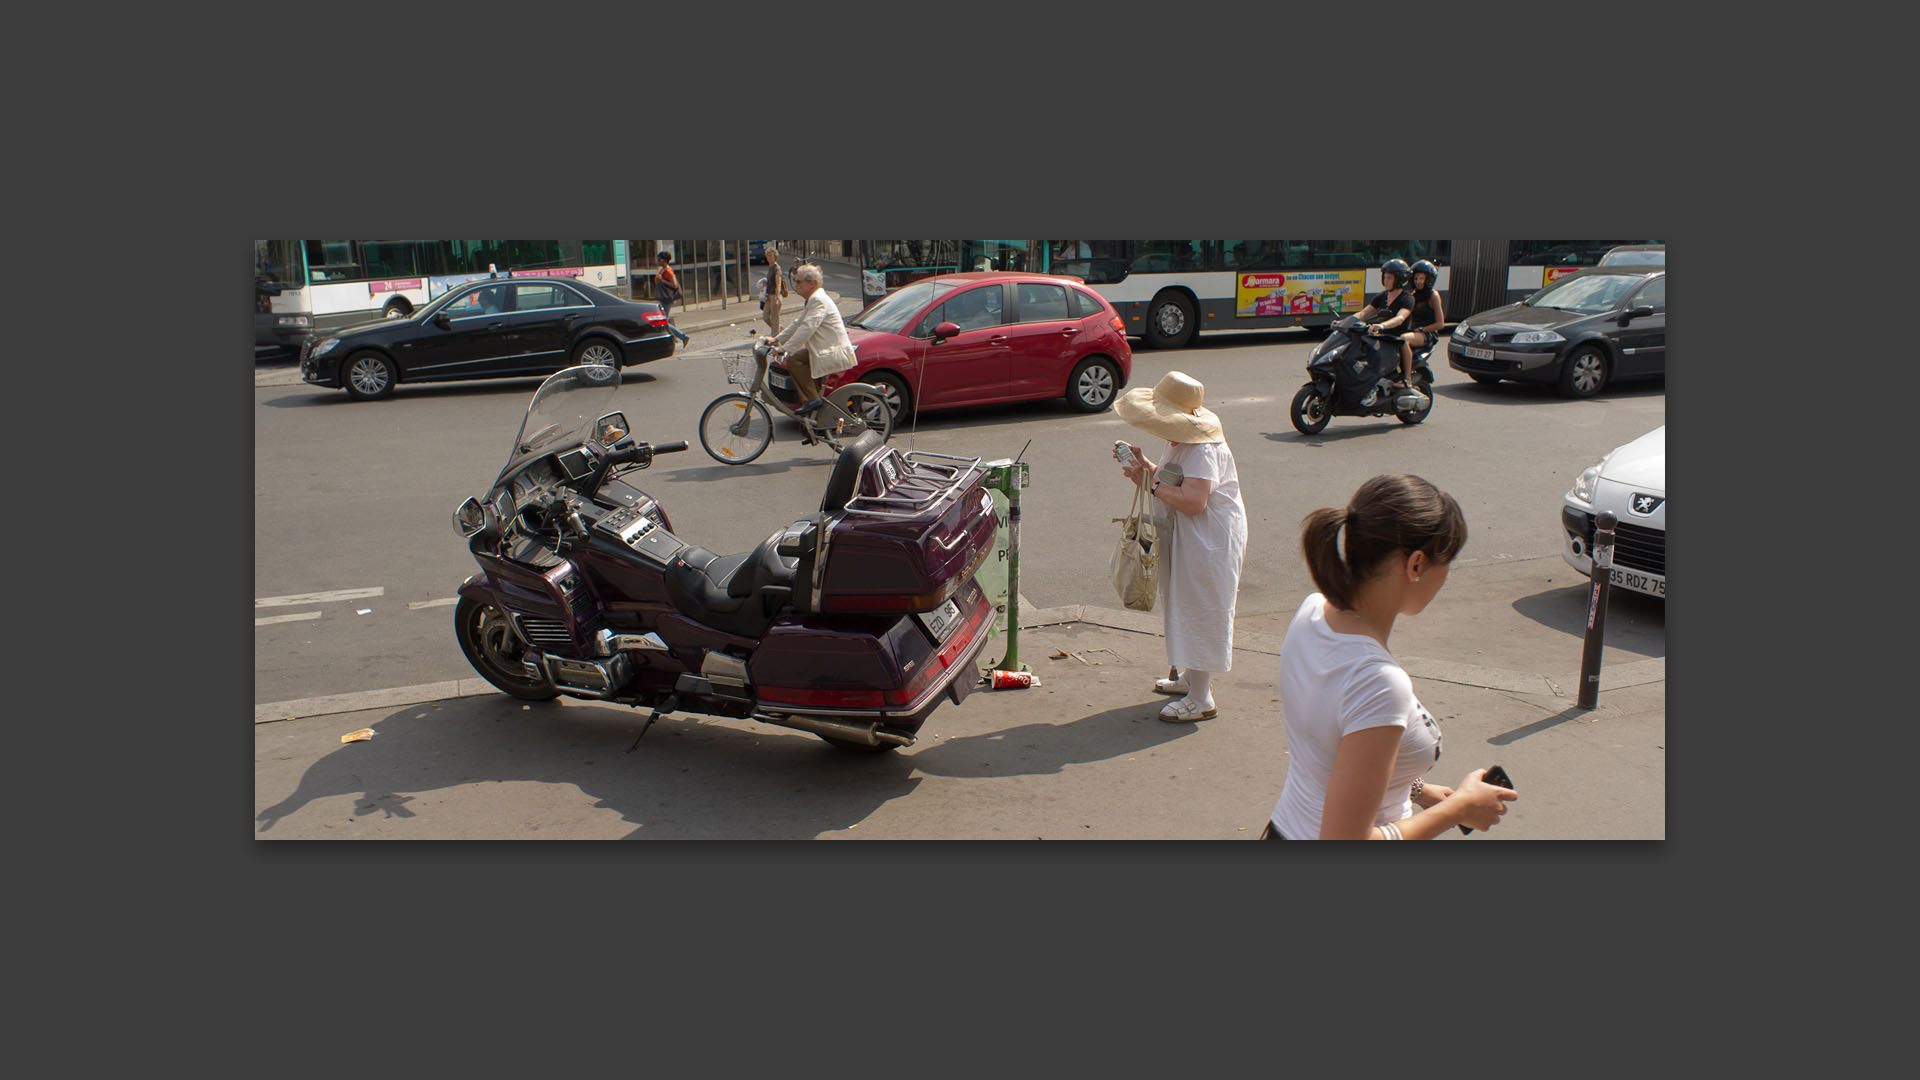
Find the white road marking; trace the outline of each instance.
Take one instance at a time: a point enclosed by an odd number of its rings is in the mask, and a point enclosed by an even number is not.
[[[256,618],[255,623],[256,627],[280,623],[318,619],[322,617],[322,611],[312,611],[285,615]]]
[[[407,603],[410,610],[456,605],[460,600],[458,596],[433,600]]]
[[[256,608],[269,607],[291,606],[370,598],[384,595],[384,587],[339,590],[326,592],[309,593],[256,599]]]

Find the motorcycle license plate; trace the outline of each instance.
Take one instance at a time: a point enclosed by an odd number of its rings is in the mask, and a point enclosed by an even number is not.
[[[793,384],[789,378],[778,373],[770,371],[768,375],[768,380],[771,385],[783,389],[791,388]]]
[[[1465,356],[1469,358],[1485,360],[1492,360],[1494,355],[1492,348],[1465,347],[1462,351]]]
[[[917,613],[915,617],[933,638],[936,644],[943,644],[950,637],[960,620],[959,606],[956,601],[950,600],[931,612]]]
[[[1613,567],[1611,571],[1611,584],[1645,594],[1665,598],[1665,581]]]

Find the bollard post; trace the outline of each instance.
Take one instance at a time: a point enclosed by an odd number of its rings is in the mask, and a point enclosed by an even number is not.
[[[1589,606],[1577,703],[1581,709],[1594,709],[1597,704],[1605,622],[1611,586],[1611,576],[1617,517],[1611,510],[1598,513],[1592,544],[1592,562]]]
[[[1013,671],[1030,671],[1018,660],[1018,643],[1019,538],[1021,515],[1020,489],[1029,485],[1029,471],[1027,463],[1015,461],[989,463],[986,485],[1000,490],[1008,496],[1008,524],[1007,646],[1004,658],[992,665],[995,669]]]

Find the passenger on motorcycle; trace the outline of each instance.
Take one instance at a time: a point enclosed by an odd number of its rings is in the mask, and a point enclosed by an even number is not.
[[[1359,315],[1363,322],[1371,323],[1383,315],[1388,317],[1372,326],[1374,331],[1383,334],[1395,333],[1412,315],[1412,298],[1407,287],[1410,275],[1408,264],[1403,260],[1396,258],[1388,261],[1381,267],[1382,291],[1373,297]],[[1410,368],[1410,355],[1403,363],[1403,370]]]
[[[1437,267],[1430,261],[1423,259],[1413,264],[1410,271],[1411,287],[1402,294],[1409,297],[1409,311],[1408,324],[1418,328],[1404,333],[1400,339],[1401,369],[1401,386],[1413,385],[1412,363],[1414,352],[1432,342],[1436,333],[1446,320],[1435,284],[1437,280]]]

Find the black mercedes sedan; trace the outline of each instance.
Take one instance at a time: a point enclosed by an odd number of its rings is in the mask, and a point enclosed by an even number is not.
[[[541,375],[579,364],[631,365],[661,359],[675,351],[665,317],[655,302],[630,301],[584,283],[559,278],[523,277],[470,282],[452,289],[405,318],[391,318],[350,327],[311,342],[302,350],[300,372],[307,383],[344,389],[357,400],[387,397],[397,383]]]
[[[1616,380],[1665,376],[1665,267],[1630,265],[1587,268],[1560,278],[1520,302],[1474,314],[1456,326],[1447,344],[1450,367],[1468,374],[1475,382],[1489,386],[1504,379],[1553,385],[1570,397],[1589,397]]]

